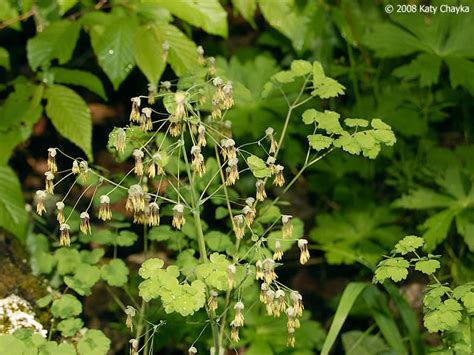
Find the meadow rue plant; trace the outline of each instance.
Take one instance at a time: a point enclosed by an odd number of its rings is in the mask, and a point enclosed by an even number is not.
[[[143,280],[138,287],[143,301],[141,311],[129,305],[124,309],[127,329],[137,331],[130,340],[130,352],[135,354],[149,345],[143,341],[145,301],[159,300],[166,313],[177,313],[186,318],[203,309],[208,319],[203,330],[210,326],[212,335],[211,353],[220,354],[239,343],[242,329],[246,328],[246,290],[256,285],[260,291],[259,299],[268,316],[286,318],[287,346],[295,347],[305,307],[301,294],[278,281],[278,271],[285,263],[284,252],[294,246],[300,250],[299,264],[304,265],[311,259],[307,241],[301,228],[296,228],[297,218],[281,212],[278,202],[303,173],[307,169],[336,149],[374,159],[384,145],[389,146],[396,142],[390,127],[381,120],[346,119],[344,129],[338,113],[326,110],[321,112],[311,108],[302,113],[302,122],[310,127],[309,143],[304,164],[291,178],[279,154],[297,108],[318,98],[325,99],[344,94],[344,87],[325,75],[319,62],[293,61],[289,70],[277,72],[265,86],[263,96],[276,91],[289,106],[281,132],[269,126],[257,141],[241,144],[233,139],[231,123],[224,118],[237,99],[233,83],[220,73],[213,58],[205,58],[203,48],[199,46],[196,54],[202,67],[198,73],[173,84],[164,82],[159,90],[151,87],[147,96],[138,96],[131,99],[129,126],[113,129],[108,145],[118,160],[132,159],[133,165],[120,181],[108,178],[99,167],[91,166],[83,159],[71,157],[58,148],[49,148],[45,190],[36,192],[36,209],[39,215],[46,213],[45,201],[53,196],[59,184],[68,186],[67,193],[56,206],[60,245],[69,246],[74,242],[69,222],[74,211],[79,212],[80,232],[94,240],[94,225],[101,221],[103,230],[114,220],[116,202],[114,195],[121,191],[125,194],[125,210],[135,224],[142,225],[145,253],[149,232],[166,230],[188,236],[198,248],[197,258],[193,249],[182,250],[177,262],[170,265],[162,259],[156,257],[145,259],[138,272]],[[208,226],[205,220],[214,206],[221,204],[225,226],[233,246],[217,251],[209,246]],[[71,213],[65,213],[65,199],[72,196],[71,190],[83,190],[75,200]],[[288,97],[284,90],[289,83],[301,86],[296,97]],[[243,194],[237,185],[242,181],[253,186],[251,195]],[[60,171],[56,162],[58,156],[70,164]],[[163,56],[167,56],[172,47],[166,41],[163,45]],[[197,353],[196,340],[188,349],[189,354]],[[188,262],[184,264],[178,260],[187,252]]]

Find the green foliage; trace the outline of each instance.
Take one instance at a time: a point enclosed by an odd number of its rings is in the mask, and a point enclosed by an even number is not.
[[[69,294],[64,294],[58,299],[53,302],[51,308],[51,312],[54,317],[65,319],[70,317],[79,315],[82,311],[82,305],[80,301],[75,297]]]
[[[162,269],[164,262],[160,259],[154,258],[148,260],[143,263],[139,271],[139,275],[146,280],[139,284],[139,293],[142,298],[147,301],[156,298],[160,298],[166,312],[167,313],[177,312],[183,316],[191,315],[203,307],[206,300],[205,291],[205,285],[201,280],[196,280],[189,283],[185,282],[181,284],[177,279],[180,274],[178,266],[169,266],[165,269]]]
[[[129,271],[127,267],[123,261],[119,259],[112,259],[108,265],[103,265],[101,268],[101,278],[105,280],[110,286],[117,286],[119,287],[124,285],[127,283]]]
[[[4,166],[0,166],[0,226],[13,233],[18,237],[23,238],[25,234],[26,224],[27,218],[20,184],[16,175],[11,168]]]
[[[93,329],[89,329],[80,340],[77,346],[78,351],[80,355],[90,354],[93,355],[101,355],[106,354],[109,350],[111,341],[99,330]]]

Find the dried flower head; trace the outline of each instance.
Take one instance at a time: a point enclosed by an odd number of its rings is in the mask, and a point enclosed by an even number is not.
[[[265,283],[270,284],[275,280],[276,280],[277,276],[275,272],[274,271],[275,265],[275,261],[272,259],[268,258],[263,261],[263,270]]]
[[[76,175],[80,173],[80,171],[79,164],[77,160],[74,160],[72,166],[72,173]]]
[[[207,145],[206,134],[206,130],[205,126],[201,125],[199,125],[198,128],[198,142],[197,142],[199,146],[203,147]]]
[[[256,200],[261,202],[264,201],[267,196],[265,189],[265,181],[260,179],[256,181]]]
[[[125,314],[127,315],[126,322],[126,327],[130,329],[130,331],[133,331],[133,317],[135,317],[136,313],[136,309],[133,307],[129,305],[125,307]]]
[[[52,172],[53,174],[57,172],[57,167],[56,160],[57,150],[54,148],[49,148],[48,151],[48,157],[47,162],[48,170]]]
[[[230,264],[227,268],[227,278],[228,288],[231,289],[234,287],[235,275],[236,271],[236,267],[234,264]]]
[[[218,293],[214,290],[210,290],[209,293],[209,297],[207,303],[208,307],[211,312],[215,311],[218,307],[218,304],[217,299]]]
[[[65,222],[64,209],[65,205],[62,201],[58,201],[56,204],[57,212],[57,220],[59,224],[61,224]]]
[[[106,195],[101,195],[99,199],[100,204],[98,218],[104,221],[111,220],[112,216],[112,213],[110,207],[110,198]]]
[[[292,306],[295,311],[296,318],[297,317],[301,317],[303,313],[304,307],[302,301],[302,297],[300,293],[296,291],[292,291],[290,294],[290,300],[291,300],[293,304]]]
[[[126,133],[124,129],[120,128],[118,128],[116,132],[115,140],[114,144],[116,149],[119,153],[124,153],[126,146]]]
[[[266,283],[262,283],[260,289],[260,295],[259,297],[261,302],[264,303],[266,302],[266,293],[269,289],[269,287]]]
[[[158,226],[160,223],[160,219],[159,210],[160,210],[159,206],[156,202],[152,202],[150,203],[149,203],[147,212],[148,216],[148,225],[151,226]]]
[[[202,46],[198,46],[197,49],[198,59],[198,63],[203,66],[206,62],[204,58],[204,50]]]
[[[240,214],[239,215],[235,215],[233,218],[233,229],[235,233],[237,239],[241,239],[244,236],[245,232],[245,225],[244,216]]]
[[[285,181],[284,174],[283,175],[284,167],[281,165],[275,165],[274,169],[275,173],[275,178],[274,176],[273,184],[276,186],[281,187],[284,185]]]
[[[191,148],[192,161],[191,165],[193,170],[194,171],[201,177],[206,171],[206,167],[204,163],[204,157],[201,153],[201,149],[200,146],[196,145]]]
[[[143,211],[145,211],[145,194],[141,185],[137,184],[136,184],[129,186],[128,193],[128,197],[126,202],[126,206],[125,206],[128,211],[138,212]]]
[[[185,116],[185,103],[186,97],[184,92],[176,92],[175,94],[175,98],[176,108],[174,114],[175,117],[180,120]]]
[[[255,209],[247,205],[242,209],[242,212],[245,217],[247,224],[250,225],[253,223],[255,216]]]
[[[147,107],[142,109],[142,114],[140,118],[140,127],[143,132],[145,132],[149,131],[153,129],[153,125],[151,117],[152,111],[152,109]]]
[[[240,340],[239,333],[239,327],[235,325],[233,321],[230,323],[231,329],[231,335],[230,337],[232,341],[237,342]]]
[[[59,229],[60,231],[60,246],[70,246],[70,227],[68,224],[64,223],[62,224],[61,224]]]
[[[294,347],[295,345],[295,328],[288,328],[288,332],[287,345],[289,347]]]
[[[298,242],[298,246],[300,250],[300,263],[303,264],[304,264],[309,260],[310,256],[308,249],[308,241],[305,239],[299,239]]]
[[[36,204],[36,213],[41,216],[46,210],[44,203],[46,199],[47,195],[47,193],[43,190],[39,190],[35,192]]]
[[[236,158],[230,158],[228,161],[228,165],[226,169],[226,178],[225,185],[228,186],[234,185],[239,178],[238,163],[238,159]]]
[[[140,98],[138,97],[133,97],[135,98],[131,98],[132,106],[130,116],[130,121],[133,122],[139,122],[140,116]]]
[[[292,220],[293,216],[289,215],[282,215],[281,219],[282,223],[282,234],[284,239],[291,238],[293,233],[293,227]]]
[[[285,293],[282,289],[278,289],[275,293],[275,298],[274,303],[275,301],[274,310],[274,316],[279,317],[281,313],[281,312],[285,311],[286,307],[285,298]]]
[[[265,294],[264,304],[265,304],[266,311],[269,316],[272,316],[274,312],[274,307],[275,291],[268,289]]]
[[[191,346],[188,350],[188,355],[193,355],[197,354],[198,351],[197,350],[194,346]]]
[[[151,163],[150,164],[147,172],[149,177],[152,178],[156,176],[154,175],[160,175],[164,174],[164,167],[165,163],[162,156],[160,153],[161,152],[157,152],[153,154]]]
[[[149,105],[153,105],[155,103],[158,89],[156,83],[148,83],[148,103]]]
[[[180,204],[176,204],[173,208],[173,215],[172,224],[176,229],[180,230],[185,223],[184,210],[184,205]]]
[[[80,215],[80,231],[84,234],[91,234],[90,217],[88,213],[86,212],[82,212]]]
[[[244,306],[243,302],[239,301],[234,305],[235,315],[233,321],[234,325],[238,327],[242,327],[244,324],[244,319],[243,312]]]
[[[261,260],[257,260],[255,265],[256,267],[256,280],[262,280],[264,279],[263,262]]]
[[[275,243],[275,250],[273,255],[273,259],[278,261],[282,259],[283,255],[283,252],[281,246],[281,242],[278,240],[276,240]]]
[[[133,155],[135,162],[134,171],[137,176],[142,176],[144,172],[143,163],[142,158],[143,160],[144,155],[143,151],[136,149],[133,151]]]
[[[271,144],[269,152],[269,154],[275,154],[278,149],[278,146],[276,141],[274,137],[274,130],[272,127],[268,127],[265,132],[266,136],[270,139]]]
[[[44,175],[45,175],[45,189],[46,193],[50,194],[54,194],[54,178],[55,178],[54,174],[50,171],[46,171]]]

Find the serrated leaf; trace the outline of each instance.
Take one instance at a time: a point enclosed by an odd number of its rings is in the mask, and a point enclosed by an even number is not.
[[[82,328],[84,324],[82,320],[77,318],[68,318],[58,323],[57,328],[61,333],[62,337],[71,337],[75,335]]]
[[[95,264],[102,258],[106,251],[102,248],[95,248],[91,250],[81,250],[80,253],[80,257],[83,262],[90,264]]]
[[[48,341],[47,343],[43,344],[39,347],[39,354],[44,355],[42,354],[49,355],[77,355],[77,353],[73,345],[69,343],[63,343],[59,344],[53,341]]]
[[[329,77],[325,77],[325,78],[318,82],[314,89],[311,93],[312,96],[318,96],[322,99],[325,99],[339,96],[340,95],[344,95],[345,91],[345,87],[334,79]]]
[[[426,53],[422,53],[413,60],[410,63],[397,68],[393,71],[393,75],[397,77],[402,78],[407,80],[411,80],[419,77],[419,82],[421,87],[425,87],[430,86],[437,83],[439,76],[442,62],[441,58],[437,55],[430,54]]]
[[[310,146],[314,149],[318,151],[325,149],[330,147],[334,139],[320,134],[314,134],[316,135],[311,135],[307,136]]]
[[[39,33],[27,42],[27,53],[28,61],[32,69],[36,71],[38,67],[47,67],[53,59],[58,59],[59,64],[63,64],[69,61],[71,58],[79,36],[80,26],[78,22],[63,20],[62,20],[51,23],[44,31]]]
[[[54,317],[59,318],[63,318],[63,319],[72,317],[78,315],[82,312],[82,305],[79,300],[75,297],[69,294],[64,294],[58,299],[54,301],[51,307],[51,312]]]
[[[452,299],[447,299],[437,308],[425,314],[424,319],[424,324],[429,332],[436,332],[440,331],[451,330],[456,327],[459,323],[462,317],[461,311],[463,307],[456,300]]]
[[[92,160],[92,122],[90,112],[84,100],[74,91],[64,86],[58,85],[52,85],[46,89],[45,96],[47,100],[46,113],[59,133],[82,149],[86,154],[89,160]]]
[[[400,207],[408,209],[428,209],[440,207],[448,207],[454,203],[456,203],[454,199],[448,196],[440,194],[432,190],[424,188],[419,188],[412,191],[408,194],[404,195],[400,198],[394,201],[393,205],[396,207]]]
[[[121,84],[129,74],[135,64],[133,50],[136,26],[136,22],[130,17],[118,17],[105,24],[101,32],[95,31],[91,32],[92,47],[98,59],[99,64],[106,74],[112,83],[115,90],[117,90]]]
[[[226,38],[228,33],[227,26],[227,13],[217,0],[177,0],[173,1],[163,0],[155,0],[156,3],[170,11],[174,15],[195,26],[204,29],[207,33],[219,35]]]
[[[222,291],[227,290],[228,286],[227,279],[227,268],[230,263],[223,254],[213,253],[210,257],[210,263],[200,264],[195,269],[195,274],[198,278],[203,280],[208,286],[215,288]]]
[[[438,260],[434,260],[433,259],[429,260],[421,260],[416,262],[415,266],[415,270],[420,271],[425,274],[430,275],[434,273],[439,267],[440,269],[440,264]]]
[[[110,286],[115,286],[120,287],[126,284],[128,279],[129,269],[123,261],[119,259],[112,259],[109,264],[102,266],[101,271],[101,278],[105,280]]]
[[[25,235],[27,224],[27,215],[20,184],[16,175],[10,167],[6,166],[0,166],[0,227],[2,227],[14,234],[19,238],[23,239]]]
[[[221,232],[217,231],[212,231],[207,233],[206,234],[204,238],[204,239],[210,250],[223,252],[228,248],[233,246],[233,244],[229,236]]]
[[[247,158],[247,163],[254,176],[258,178],[270,177],[271,173],[270,168],[267,167],[265,162],[260,158],[254,155],[252,155]]]
[[[272,76],[273,79],[280,83],[286,83],[293,82],[295,77],[296,76],[294,72],[289,70],[287,71],[281,71],[277,73]]]
[[[56,67],[49,70],[54,76],[54,81],[58,83],[82,86],[95,93],[105,100],[107,100],[107,97],[104,88],[100,79],[93,74],[89,72],[78,70],[63,68]]]
[[[395,245],[395,251],[403,255],[405,255],[411,252],[413,252],[424,245],[424,239],[419,237],[412,235],[405,237],[401,240]]]
[[[111,342],[100,330],[92,329],[88,329],[82,338],[78,341],[77,347],[79,355],[105,355],[109,352]]]
[[[433,251],[437,245],[443,241],[447,237],[449,229],[454,218],[458,211],[451,209],[447,209],[429,217],[421,226],[422,229],[426,230],[422,237],[425,241],[426,245],[425,247],[428,252]]]
[[[400,257],[395,258],[391,258],[384,260],[379,263],[375,272],[374,278],[374,282],[383,283],[387,278],[391,279],[396,282],[403,280],[407,277],[408,273],[408,268],[410,265],[408,261]]]
[[[156,85],[158,82],[165,68],[166,63],[163,59],[163,41],[155,35],[155,31],[147,26],[140,26],[135,33],[134,48],[134,55],[137,65],[147,78],[148,82]]]

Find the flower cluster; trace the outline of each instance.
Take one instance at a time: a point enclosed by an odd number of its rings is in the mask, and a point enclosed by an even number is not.
[[[35,315],[30,304],[22,298],[13,294],[0,300],[0,334],[13,334],[16,330],[25,328],[31,329],[36,333],[46,338],[47,332],[39,322],[35,320]]]

